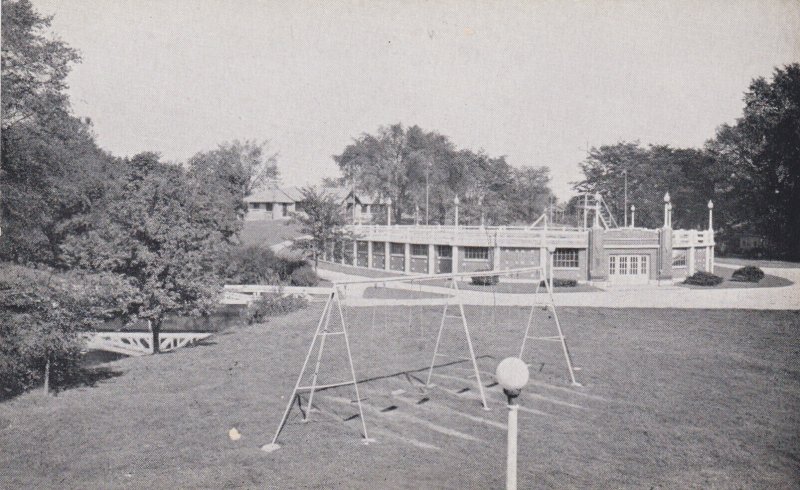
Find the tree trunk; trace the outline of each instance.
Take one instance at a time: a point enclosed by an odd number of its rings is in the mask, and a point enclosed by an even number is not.
[[[160,353],[160,331],[162,320],[161,316],[154,321],[150,321],[150,325],[152,336],[152,351],[154,355]]]

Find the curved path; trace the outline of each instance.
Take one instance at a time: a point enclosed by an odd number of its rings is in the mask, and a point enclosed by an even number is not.
[[[677,308],[722,309],[787,310],[800,310],[800,268],[762,268],[766,273],[791,280],[793,284],[781,287],[755,288],[691,289],[675,285],[647,285],[623,287],[609,287],[603,291],[566,293],[554,293],[554,301],[557,306],[575,306],[617,308]],[[345,298],[346,303],[352,306],[441,304],[443,299],[364,299],[363,292],[369,285],[350,285]],[[463,290],[458,293],[463,304],[495,305],[495,299],[491,294]],[[506,306],[531,304],[533,294],[496,294],[496,304]],[[355,278],[347,274],[319,269],[319,276],[333,281]],[[452,294],[453,290],[423,285],[422,290],[427,292]],[[419,291],[418,285],[395,283],[391,287]],[[547,301],[542,294],[540,302]]]

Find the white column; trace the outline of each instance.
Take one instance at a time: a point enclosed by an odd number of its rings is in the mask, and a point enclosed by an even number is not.
[[[367,267],[372,269],[373,265],[373,242],[371,241],[367,241]]]
[[[501,249],[499,246],[495,245],[493,255],[493,270],[500,270],[500,267]]]
[[[404,272],[408,275],[411,271],[411,243],[404,243]]]
[[[384,270],[388,271],[392,268],[390,267],[391,257],[390,253],[391,251],[391,244],[389,241],[385,241],[384,244]]]
[[[690,246],[688,252],[688,275],[691,275],[695,273],[696,267],[695,259],[696,255],[695,249],[695,245],[697,241],[697,230],[690,230],[689,236]]]
[[[459,272],[459,246],[453,245],[452,248],[452,272],[455,273]]]
[[[427,274],[434,274],[436,270],[435,244],[428,244],[428,269]]]

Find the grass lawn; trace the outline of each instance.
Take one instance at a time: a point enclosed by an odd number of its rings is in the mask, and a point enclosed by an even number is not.
[[[357,267],[329,262],[320,262],[318,266],[321,269],[344,273],[356,276],[370,278],[396,277],[405,275],[403,272],[395,271],[388,271],[377,269],[370,269],[362,267]]]
[[[244,226],[240,234],[240,239],[244,245],[252,245],[271,246],[296,237],[300,235],[298,224],[292,224],[287,220],[265,220],[263,221],[245,221]]]
[[[509,307],[491,319],[491,308],[468,307],[482,378],[493,411],[483,412],[469,363],[444,358],[429,390],[421,387],[441,312],[435,307],[344,308],[358,373],[368,430],[376,442],[367,446],[360,443],[360,425],[351,387],[323,390],[316,395],[310,423],[302,423],[295,407],[279,441],[284,447],[270,455],[258,449],[272,437],[302,363],[322,305],[315,303],[305,310],[263,324],[230,329],[197,347],[163,355],[125,359],[104,365],[95,385],[68,390],[48,399],[32,392],[0,405],[0,487],[7,488],[382,488],[502,488],[505,477],[505,411],[502,394],[490,376],[500,359],[517,353],[527,310]],[[543,342],[525,350],[533,378],[520,399],[519,488],[548,487],[593,488],[793,487],[800,472],[800,311],[671,310],[561,308],[559,312],[583,388],[570,388],[557,344]],[[323,383],[335,381],[342,368],[340,335],[327,339]],[[443,342],[448,353],[462,354],[464,345],[453,328]],[[232,442],[227,434],[235,426],[243,438]],[[547,319],[537,309],[537,323]]]
[[[678,285],[692,289],[719,289],[758,288],[781,287],[792,285],[792,281],[784,278],[769,274],[765,274],[764,278],[757,283],[736,281],[731,280],[733,272],[739,268],[735,266],[727,266],[719,264],[715,264],[714,270],[714,274],[724,279],[724,282],[716,286],[707,286],[689,285],[679,282]]]

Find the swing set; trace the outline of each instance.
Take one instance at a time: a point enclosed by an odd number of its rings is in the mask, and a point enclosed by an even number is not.
[[[423,308],[430,307],[442,308],[438,329],[423,388],[428,390],[434,387],[431,381],[435,368],[445,365],[436,363],[449,358],[449,363],[469,362],[483,410],[490,410],[477,361],[473,339],[464,304],[481,306],[481,318],[476,320],[489,328],[497,328],[498,284],[512,286],[511,294],[499,294],[506,298],[513,297],[509,305],[530,307],[520,349],[522,359],[529,341],[559,341],[573,387],[580,386],[575,379],[573,366],[553,300],[552,282],[547,280],[542,266],[498,271],[488,271],[392,277],[335,282],[325,303],[299,374],[271,443],[264,445],[261,450],[271,452],[279,449],[278,439],[287,422],[292,406],[296,403],[303,413],[303,422],[307,422],[314,407],[314,394],[319,391],[352,385],[355,397],[352,401],[358,408],[358,414],[347,419],[360,418],[364,444],[375,441],[369,437],[359,385],[369,380],[357,378],[348,330],[365,326],[345,313],[348,309],[366,310],[371,308],[367,342],[370,349],[376,344],[372,336],[382,325],[384,334],[390,328],[389,306],[416,306],[417,315],[407,311],[407,337],[413,336],[416,317],[418,339],[425,340],[426,332]],[[343,344],[347,362],[343,369],[346,380],[330,383],[319,383],[324,364],[323,353],[336,340]],[[534,317],[537,310],[545,311],[554,324],[555,330],[552,335],[533,335]],[[459,335],[466,345],[466,356],[455,356],[444,348],[445,337]],[[487,286],[475,286],[476,277],[496,279],[484,282]],[[307,394],[307,409],[302,411],[301,394]],[[378,305],[384,306],[383,323],[377,312]],[[491,317],[487,323],[485,312],[491,306]],[[366,297],[368,290],[378,297]],[[491,297],[487,297],[487,288],[492,292]],[[516,285],[528,287],[514,289]],[[473,284],[467,282],[471,277]]]

